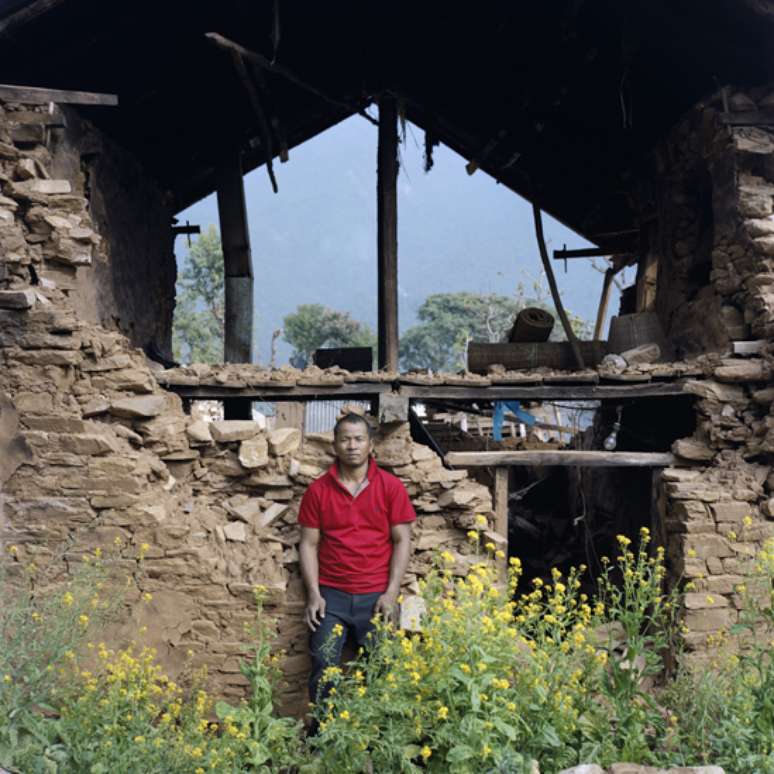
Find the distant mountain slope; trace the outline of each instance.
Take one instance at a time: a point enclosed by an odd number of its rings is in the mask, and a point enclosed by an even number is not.
[[[251,243],[256,279],[256,315],[258,358],[267,362],[272,331],[282,325],[282,318],[302,303],[321,303],[351,313],[354,318],[376,327],[376,129],[357,115],[292,151],[289,163],[276,166],[280,194],[272,194],[264,168],[256,170],[245,177]],[[400,324],[402,330],[416,322],[416,311],[429,293],[460,291],[513,293],[518,282],[538,277],[541,267],[535,239],[530,205],[481,171],[468,177],[462,158],[444,146],[435,149],[433,170],[426,174],[423,169],[421,130],[409,125],[406,143],[401,146],[401,172],[399,180],[399,252]],[[595,317],[603,277],[584,260],[575,260],[554,267],[566,307],[590,320]],[[219,224],[214,194],[180,213],[179,218],[202,225]],[[546,216],[546,230],[549,248],[585,246],[583,239]],[[185,239],[177,238],[177,261],[184,261],[188,250]],[[286,361],[291,349],[283,341],[278,350],[280,361]],[[618,302],[614,297],[609,308],[614,313]]]

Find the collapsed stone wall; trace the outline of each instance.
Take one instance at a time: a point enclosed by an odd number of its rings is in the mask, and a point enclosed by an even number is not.
[[[175,676],[184,666],[207,667],[212,687],[225,695],[243,693],[246,683],[237,661],[248,645],[244,625],[253,619],[253,587],[260,584],[268,587],[268,609],[277,626],[277,645],[287,651],[283,663],[289,687],[282,700],[287,711],[303,711],[306,702],[307,642],[302,616],[304,594],[298,565],[296,512],[305,487],[332,463],[330,437],[283,429],[267,433],[258,421],[199,422],[185,414],[179,397],[159,386],[152,365],[127,337],[78,312],[79,285],[92,268],[91,252],[100,242],[87,198],[67,179],[50,178],[50,156],[44,142],[15,141],[4,109],[0,114],[0,514],[0,543],[17,545],[16,569],[33,562],[48,579],[59,579],[98,547],[111,556],[110,566],[129,579],[124,617],[104,638],[126,643],[145,625],[145,641],[156,648],[163,665]],[[405,588],[408,595],[431,564],[434,548],[452,548],[457,558],[455,571],[463,574],[471,557],[465,534],[481,512],[492,518],[490,492],[460,471],[447,471],[432,450],[411,441],[407,422],[383,425],[376,440],[377,460],[405,482],[419,515]],[[73,270],[61,285],[56,269]]]
[[[672,260],[660,263],[658,309],[672,336],[685,351],[698,347],[708,352],[702,358],[706,379],[689,381],[685,389],[696,396],[697,428],[693,438],[676,441],[672,451],[694,466],[663,471],[660,504],[662,538],[667,547],[675,578],[681,574],[692,584],[685,596],[686,643],[700,659],[710,635],[737,622],[742,599],[738,591],[751,571],[752,559],[774,531],[774,412],[774,390],[769,386],[774,370],[774,132],[768,129],[730,124],[724,120],[725,109],[751,111],[770,104],[770,89],[734,93],[726,103],[719,94],[685,117],[667,139],[658,153],[671,162],[669,184],[675,208],[670,221],[675,227],[663,233],[665,252]]]

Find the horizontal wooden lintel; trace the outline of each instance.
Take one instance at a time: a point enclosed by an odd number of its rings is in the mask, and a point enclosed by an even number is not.
[[[114,106],[118,105],[118,97],[113,94],[64,90],[4,84],[0,84],[0,99],[13,102],[37,104],[45,104],[50,102],[89,105]]]
[[[555,450],[516,450],[518,451],[468,452],[447,452],[445,459],[448,464],[455,467],[542,466],[624,467],[668,467],[676,464],[676,457],[670,453]]]

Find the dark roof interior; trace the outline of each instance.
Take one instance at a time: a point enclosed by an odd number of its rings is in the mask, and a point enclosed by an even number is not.
[[[0,0],[0,81],[25,85],[116,93],[120,106],[80,108],[86,116],[138,156],[182,208],[214,190],[217,165],[236,144],[243,149],[246,171],[266,161],[259,122],[229,53],[208,42],[204,33],[216,32],[271,59],[277,37],[276,62],[329,98],[323,98],[264,68],[262,95],[263,109],[277,122],[271,138],[275,154],[283,142],[292,148],[369,104],[383,89],[404,98],[407,117],[499,180],[602,246],[614,243],[599,234],[624,231],[637,225],[629,194],[649,150],[686,109],[722,84],[757,85],[774,79],[774,3],[764,0],[549,0],[526,2],[482,0],[478,3],[275,0],[221,0],[217,2],[68,0]]]

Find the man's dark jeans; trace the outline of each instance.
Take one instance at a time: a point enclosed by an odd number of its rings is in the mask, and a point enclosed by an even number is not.
[[[310,648],[312,663],[309,685],[310,699],[316,703],[324,700],[327,694],[327,686],[321,683],[322,674],[327,667],[340,664],[342,650],[348,634],[352,635],[358,647],[366,648],[368,636],[374,627],[371,621],[375,605],[382,592],[355,594],[320,585],[320,592],[326,603],[326,613],[316,631],[312,632],[310,639]],[[341,633],[337,636],[332,632],[337,623],[341,626]]]

